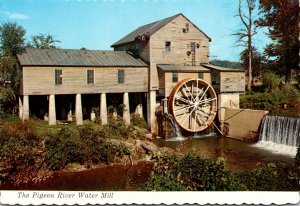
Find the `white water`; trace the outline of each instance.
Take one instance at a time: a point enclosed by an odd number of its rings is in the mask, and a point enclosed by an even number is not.
[[[170,120],[171,124],[174,126],[176,134],[176,137],[170,139],[179,138],[183,138],[182,135],[181,130],[179,126],[175,120],[174,119],[172,115],[168,114],[166,114],[166,118]],[[174,141],[176,141],[175,139]]]
[[[297,148],[300,143],[300,118],[278,116],[274,116],[266,115],[263,120],[261,125],[260,136],[260,141],[253,146],[269,150],[273,152],[291,156],[295,156],[297,152]]]
[[[254,145],[255,147],[264,149],[269,151],[273,153],[286,155],[289,156],[295,157],[297,152],[297,147],[293,146],[286,145],[280,144],[275,143],[270,141],[262,141],[264,140],[260,141]]]
[[[187,138],[180,136],[176,136],[178,137],[173,137],[166,140],[164,141],[182,141],[187,140]]]

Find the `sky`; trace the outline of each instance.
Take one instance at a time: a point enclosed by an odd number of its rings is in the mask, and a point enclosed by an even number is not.
[[[239,55],[243,48],[241,47],[236,47],[236,37],[232,35],[241,27],[241,20],[237,17],[233,17],[237,14],[238,8],[238,0],[0,0],[0,24],[8,22],[15,22],[26,29],[26,40],[29,42],[32,36],[40,34],[50,34],[62,42],[56,45],[65,49],[79,49],[83,47],[93,50],[111,50],[111,45],[138,27],[180,13],[182,13],[212,39],[210,46],[210,53],[211,59],[217,59],[235,61],[239,61],[240,57]],[[261,51],[270,40],[265,35],[266,30],[259,30],[259,34],[254,38],[254,45]]]

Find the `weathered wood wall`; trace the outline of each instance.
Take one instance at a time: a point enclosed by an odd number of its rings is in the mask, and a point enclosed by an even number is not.
[[[159,84],[163,84],[164,83],[164,89],[158,90],[163,92],[165,93],[160,93],[158,94],[166,97],[168,97],[171,92],[175,86],[176,85],[181,81],[181,80],[189,78],[194,78],[192,79],[198,78],[198,73],[182,73],[178,72],[178,82],[174,83],[172,81],[172,72],[166,72],[164,76],[165,76],[164,81],[164,82]],[[203,80],[210,84],[211,82],[211,78],[210,73],[203,73]]]
[[[83,94],[94,93],[112,93],[135,92],[148,92],[148,67],[75,67],[23,67],[23,88],[22,95],[38,95],[61,94],[75,94],[79,93]],[[62,69],[62,85],[55,85],[55,69]],[[94,70],[94,84],[87,84],[87,70]],[[122,84],[118,84],[118,70],[124,70],[125,74],[125,82]]]
[[[150,37],[150,43],[150,74],[151,72],[150,81],[150,89],[158,89],[158,76],[157,71],[156,64],[173,64],[192,65],[192,55],[188,56],[186,52],[191,50],[190,43],[192,42],[199,43],[200,47],[196,48],[195,61],[197,66],[201,63],[208,63],[209,61],[208,55],[209,45],[209,39],[183,16],[179,16],[169,23],[160,30]],[[171,44],[171,51],[165,51],[165,42],[170,40]],[[183,28],[185,28],[186,23],[189,23],[189,32],[183,32]]]
[[[243,72],[221,72],[220,77],[220,92],[245,92],[245,73]]]

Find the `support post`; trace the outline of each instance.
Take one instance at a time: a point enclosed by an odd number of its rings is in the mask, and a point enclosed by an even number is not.
[[[102,125],[107,124],[107,110],[106,97],[106,93],[101,93],[100,106],[100,115],[101,123]]]
[[[143,108],[142,103],[141,103],[137,105],[135,113],[136,113],[136,116],[137,114],[140,118],[144,118],[143,115]]]
[[[129,100],[129,96],[127,92],[123,94],[123,106],[124,104],[123,113],[123,120],[125,123],[126,124],[130,124],[130,113]]]
[[[28,95],[24,95],[23,98],[23,112],[22,119],[25,120],[29,119],[29,99]]]
[[[147,105],[147,118],[148,126],[150,127],[151,131],[152,132],[157,134],[157,128],[155,115],[156,103],[156,91],[150,91],[148,92]]]
[[[23,105],[21,97],[19,95],[18,101],[19,99],[19,118],[22,119],[23,119]]]
[[[48,116],[49,114],[48,119],[48,124],[51,125],[56,125],[56,110],[55,99],[55,95],[49,95],[49,106],[48,110],[49,108]]]
[[[82,125],[83,123],[82,107],[82,105],[81,94],[76,94],[76,108],[75,106],[76,114],[76,124],[78,125]]]

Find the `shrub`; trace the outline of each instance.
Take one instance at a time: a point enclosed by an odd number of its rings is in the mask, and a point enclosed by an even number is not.
[[[80,163],[84,163],[86,156],[86,148],[80,139],[78,131],[70,129],[69,127],[64,127],[56,134],[50,134],[47,138],[45,142],[45,147],[46,145],[47,152],[45,160],[47,164],[50,168],[55,170],[60,169],[64,167],[69,163],[76,162]]]
[[[148,126],[144,118],[142,118],[137,115],[133,115],[135,114],[131,115],[131,123],[134,127],[135,126],[146,129],[148,128]]]
[[[57,134],[51,134],[46,140],[45,144],[47,149],[46,160],[47,165],[52,169],[56,170],[64,168],[68,163],[78,163],[82,164],[87,163],[96,163],[103,162],[107,164],[113,161],[117,157],[122,157],[131,154],[129,150],[124,144],[120,143],[119,144],[110,142],[103,138],[103,131],[98,129],[91,124],[87,124],[80,128],[66,127],[62,128]]]
[[[170,189],[177,190],[186,190],[209,191],[223,191],[244,190],[246,189],[244,185],[240,184],[238,179],[234,175],[227,167],[224,159],[221,158],[216,161],[211,160],[203,159],[198,156],[192,156],[188,155],[180,159],[174,156],[157,157],[154,169],[154,173],[150,179],[145,185],[144,189],[151,190],[166,190]],[[158,183],[161,181],[161,184]]]
[[[277,165],[273,163],[269,163],[264,167],[242,172],[237,175],[241,182],[247,186],[248,190],[255,191],[298,191],[300,188],[300,186],[297,179],[289,175],[290,172],[294,170],[295,165],[291,166],[281,165]]]
[[[16,109],[16,103],[14,93],[13,91],[9,89],[5,89],[4,91],[0,91],[0,118],[3,118],[9,115],[12,115]]]
[[[8,177],[13,178],[17,178],[14,180],[18,183],[19,182],[27,181],[30,177],[32,175],[32,171],[41,166],[43,157],[42,153],[43,151],[42,143],[42,139],[35,135],[33,132],[32,126],[29,122],[15,121],[13,122],[0,122],[0,179]]]
[[[285,98],[286,102],[292,103],[296,103],[300,101],[300,91],[294,86],[290,84],[285,84],[281,87],[281,91]]]
[[[273,106],[285,103],[286,102],[284,94],[278,89],[275,89],[270,92],[260,93],[256,93],[249,95],[245,95],[241,96],[240,103],[241,108],[245,108],[262,109],[271,109]]]
[[[108,120],[108,124],[104,125],[101,131],[100,130],[101,137],[107,138],[124,139],[128,139],[131,135],[132,128],[130,125],[126,125],[124,121],[120,120],[114,120],[113,118],[109,118]]]
[[[263,84],[265,88],[266,91],[271,91],[279,88],[280,82],[280,78],[276,76],[273,72],[265,72],[263,75]]]

